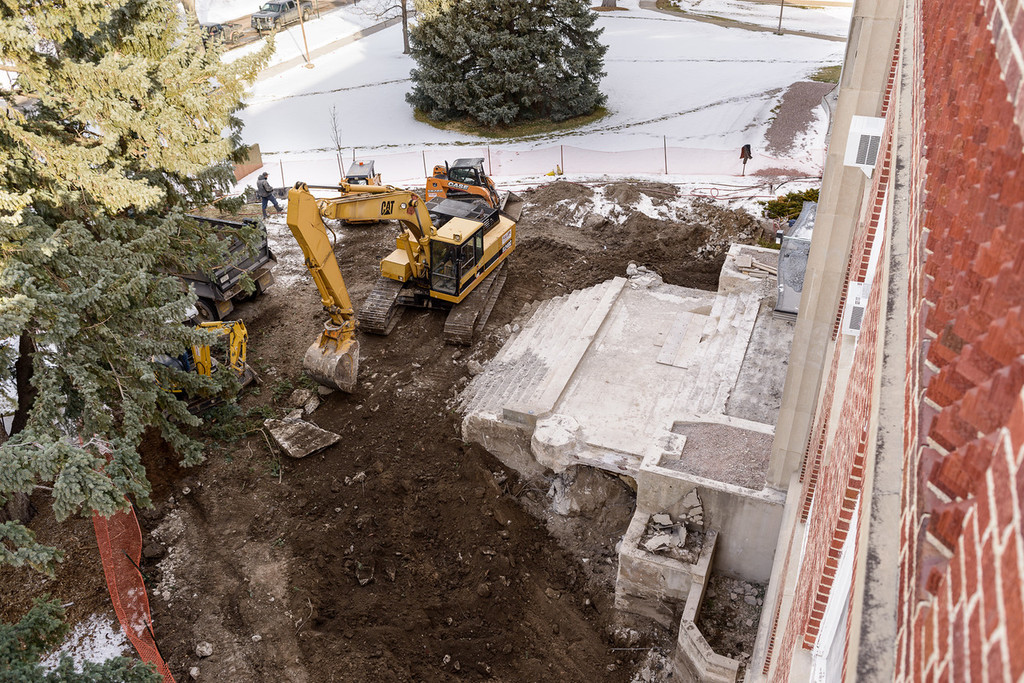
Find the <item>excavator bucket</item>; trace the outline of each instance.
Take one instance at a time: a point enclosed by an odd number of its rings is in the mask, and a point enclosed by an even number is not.
[[[323,344],[319,339],[306,350],[303,361],[303,367],[315,381],[322,385],[348,393],[354,392],[357,382],[359,359],[359,343],[354,339],[349,339],[338,344],[330,343]]]
[[[519,220],[522,213],[524,202],[523,198],[516,194],[510,191],[502,197],[500,210],[515,221]]]

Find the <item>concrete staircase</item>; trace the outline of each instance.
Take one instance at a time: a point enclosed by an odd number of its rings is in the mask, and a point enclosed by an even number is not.
[[[528,426],[535,424],[537,417],[553,410],[579,363],[595,338],[626,283],[625,278],[616,278],[602,284],[543,302],[513,339],[507,342],[482,373],[474,379],[463,393],[462,406],[465,414],[483,413]]]
[[[685,369],[687,374],[682,383],[683,392],[676,402],[694,415],[724,414],[729,395],[736,383],[760,306],[759,294],[749,291],[737,291],[716,297],[710,313],[706,315],[684,312],[677,316],[658,356],[657,362]]]

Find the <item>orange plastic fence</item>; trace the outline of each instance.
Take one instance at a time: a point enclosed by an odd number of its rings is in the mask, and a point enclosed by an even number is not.
[[[142,545],[142,535],[133,508],[107,517],[94,514],[93,522],[108,588],[114,608],[123,629],[143,661],[155,665],[157,672],[164,676],[164,683],[175,683],[173,678],[156,645],[144,580],[139,570]]]

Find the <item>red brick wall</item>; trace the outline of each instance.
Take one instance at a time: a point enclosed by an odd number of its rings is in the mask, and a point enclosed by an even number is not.
[[[857,533],[850,524],[862,490],[875,369],[878,363],[876,343],[884,307],[883,286],[876,284],[872,289],[841,405],[834,413],[838,422],[834,424],[832,407],[839,378],[840,350],[836,348],[823,386],[815,424],[801,470],[802,490],[801,521],[807,523],[806,541],[801,558],[799,546],[787,548],[786,566],[799,563],[800,573],[791,609],[781,634],[773,632],[764,672],[771,671],[774,680],[788,680],[790,667],[796,648],[810,649],[814,647],[837,572],[840,555],[847,540],[854,541]],[[864,213],[853,236],[846,274],[847,283],[867,281],[869,258],[876,239],[885,239],[879,228],[889,186],[892,158],[891,148],[893,117],[888,107],[898,68],[898,44],[891,65],[887,91],[882,105],[887,119],[877,165],[864,206]],[[837,312],[833,339],[837,339],[845,303],[845,295]],[[880,259],[873,280],[884,283],[886,264]]]
[[[1024,361],[1024,155],[1024,142],[1014,116],[1020,104],[1020,73],[1011,44],[1024,33],[1024,14],[1015,0],[931,0],[921,3],[922,48],[917,135],[926,162],[913,169],[921,193],[913,197],[912,243],[921,247],[912,260],[911,301],[903,516],[901,534],[897,676],[901,681],[933,678],[1014,680],[1024,676],[1024,602],[1020,596],[1024,564],[1019,497],[1024,488],[1020,449],[1024,443]]]

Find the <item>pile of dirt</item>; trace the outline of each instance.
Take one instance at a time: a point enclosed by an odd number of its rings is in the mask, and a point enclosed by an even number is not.
[[[300,276],[301,257],[281,217],[272,217],[268,232],[283,276],[262,296],[237,309],[250,331],[248,356],[262,383],[247,390],[236,408],[219,408],[203,428],[208,461],[185,471],[158,439],[147,441],[142,455],[154,487],[154,508],[140,513],[146,547],[142,569],[148,580],[157,641],[176,678],[185,680],[197,666],[199,680],[380,681],[503,680],[627,681],[638,667],[652,668],[643,645],[671,650],[671,636],[632,621],[614,611],[615,543],[628,522],[628,506],[595,531],[579,518],[551,524],[547,492],[534,489],[484,451],[461,443],[453,399],[468,380],[468,362],[489,360],[505,337],[501,330],[529,304],[622,275],[630,261],[651,267],[672,284],[713,289],[729,240],[751,243],[758,237],[758,220],[680,197],[673,186],[621,182],[597,189],[561,181],[529,192],[505,286],[483,340],[467,350],[442,343],[443,314],[408,310],[391,337],[361,336],[360,384],[353,394],[332,393],[308,419],[342,436],[340,444],[301,460],[283,458],[260,428],[264,418],[287,414],[293,389],[313,385],[301,372],[302,354],[320,331],[324,317],[312,280]],[[27,571],[1,570],[4,619],[16,618],[43,588],[76,605],[72,617],[97,609],[103,582],[87,522],[70,527],[77,538],[60,541],[74,547],[55,581],[15,584]],[[378,259],[393,247],[398,224],[343,227],[335,250],[355,306],[362,304],[376,280]],[[69,529],[43,521],[40,538],[54,543]],[[640,645],[622,650],[623,628],[637,632]]]

